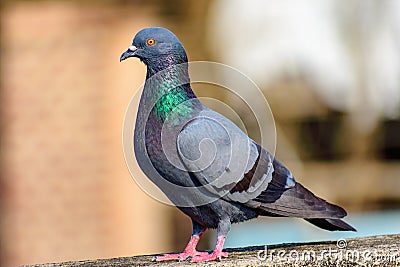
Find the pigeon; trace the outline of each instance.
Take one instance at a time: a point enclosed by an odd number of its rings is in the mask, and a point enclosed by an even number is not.
[[[347,214],[345,210],[318,197],[296,181],[292,173],[269,152],[253,140],[231,121],[222,115],[205,106],[196,96],[190,85],[187,54],[181,42],[170,30],[160,27],[144,28],[136,34],[131,45],[120,57],[120,61],[133,57],[139,58],[147,67],[146,79],[139,104],[134,133],[134,150],[136,159],[141,169],[152,182],[159,188],[178,209],[191,218],[193,231],[190,240],[182,253],[158,255],[155,261],[180,260],[191,260],[191,262],[200,262],[220,260],[229,254],[223,250],[224,242],[232,224],[254,219],[259,216],[290,217],[302,218],[317,227],[331,231],[356,231],[353,227],[342,220]],[[214,250],[210,253],[206,251],[197,251],[196,246],[201,236],[208,229],[217,229],[217,240]]]

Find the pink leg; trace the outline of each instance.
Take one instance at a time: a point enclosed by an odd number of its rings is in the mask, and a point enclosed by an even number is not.
[[[182,253],[172,254],[165,254],[161,256],[156,256],[156,261],[160,261],[177,260],[181,261],[186,259],[189,257],[201,256],[208,255],[208,252],[200,252],[196,250],[196,246],[199,241],[200,237],[204,231],[203,231],[198,235],[192,235],[190,240],[186,247]]]
[[[223,247],[225,239],[225,236],[218,236],[216,244],[214,251],[210,254],[200,255],[193,257],[192,262],[199,262],[210,261],[221,260],[221,257],[227,257],[228,255],[228,253],[226,252],[222,252]]]

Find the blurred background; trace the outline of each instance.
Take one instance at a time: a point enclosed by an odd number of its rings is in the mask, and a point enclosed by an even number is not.
[[[328,239],[400,232],[400,3],[395,0],[304,0],[300,1],[280,0],[219,0],[187,1],[183,0],[41,1],[0,1],[0,148],[0,266],[125,256],[183,250],[191,232],[190,220],[176,209],[156,201],[141,191],[130,176],[123,157],[121,135],[125,110],[132,96],[144,81],[146,67],[137,59],[119,64],[119,56],[130,45],[133,35],[143,27],[162,26],[171,29],[180,39],[186,48],[190,60],[210,60],[233,66],[252,78],[263,91],[275,116],[277,127],[277,157],[290,168],[298,180],[320,196],[344,207],[349,213],[347,221],[358,229],[357,233],[329,233],[295,219],[264,218],[234,226],[226,242],[226,247]],[[245,122],[251,136],[257,139],[257,125],[246,119],[248,110],[224,91],[203,90],[196,85],[197,94],[225,100]],[[201,241],[200,248],[209,250],[213,245],[213,231]]]

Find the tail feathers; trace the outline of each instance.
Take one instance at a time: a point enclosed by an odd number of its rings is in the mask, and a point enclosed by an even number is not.
[[[340,219],[327,219],[317,218],[314,218],[310,219],[305,219],[305,220],[314,225],[320,228],[331,231],[357,231],[357,230],[347,223]]]
[[[283,192],[278,199],[272,202],[264,201],[266,195],[274,193],[266,190],[255,200],[260,202],[259,209],[262,210],[260,214],[271,213],[280,216],[306,218],[333,218],[333,219],[346,217],[347,213],[344,209],[336,205],[330,203],[316,196],[311,192],[299,183],[296,183],[295,186]]]

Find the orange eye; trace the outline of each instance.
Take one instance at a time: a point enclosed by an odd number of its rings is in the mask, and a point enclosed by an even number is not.
[[[148,46],[153,46],[155,44],[155,40],[153,38],[149,38],[149,40],[148,38],[146,42]]]

